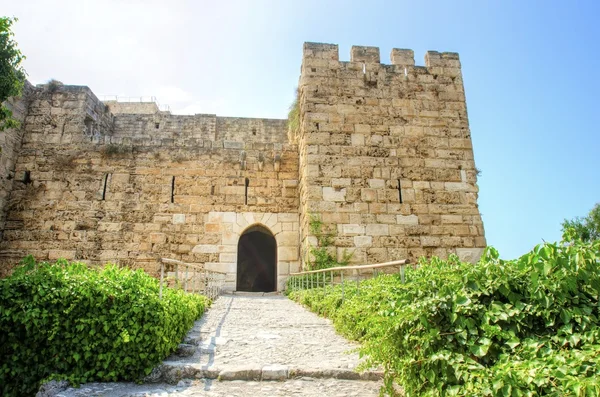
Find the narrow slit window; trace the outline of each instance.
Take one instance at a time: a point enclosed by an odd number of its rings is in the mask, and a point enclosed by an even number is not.
[[[249,179],[247,178],[245,178],[245,205],[249,204],[248,203],[248,195]]]
[[[25,170],[23,176],[23,182],[24,184],[28,184],[32,182],[31,179],[31,172],[29,170]]]
[[[174,203],[175,187],[175,176],[172,177],[171,186],[171,193],[170,202],[173,203]]]
[[[398,191],[399,203],[403,203],[402,197],[401,186],[401,182],[399,178],[398,180]]]
[[[106,196],[108,181],[109,175],[107,172],[104,177],[103,187],[102,194],[102,200],[103,202],[106,198]]]
[[[209,194],[214,195],[215,193],[215,187],[213,184],[211,187],[211,193]]]

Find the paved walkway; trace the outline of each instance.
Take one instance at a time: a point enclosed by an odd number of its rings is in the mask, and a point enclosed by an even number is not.
[[[196,322],[177,354],[169,358],[147,378],[148,383],[141,385],[121,383],[87,384],[78,389],[70,389],[59,394],[66,397],[93,396],[119,397],[158,396],[239,396],[245,395],[262,396],[377,396],[381,385],[380,373],[373,371],[359,374],[354,371],[359,362],[356,345],[336,334],[330,321],[319,317],[284,297],[278,296],[243,295],[224,295],[219,298],[202,318]]]

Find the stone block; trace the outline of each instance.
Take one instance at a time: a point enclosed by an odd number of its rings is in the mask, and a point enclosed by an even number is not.
[[[51,260],[56,260],[61,259],[72,260],[76,257],[75,256],[76,251],[62,250],[49,250],[48,253],[48,259]]]
[[[354,239],[354,245],[357,247],[371,247],[373,243],[373,237],[371,236],[355,236]]]
[[[385,187],[385,180],[381,179],[370,179],[368,180],[369,186],[370,188],[377,189],[384,189]]]
[[[224,141],[223,143],[223,147],[226,149],[244,149],[244,145],[245,146],[244,142],[228,141]]]
[[[263,217],[263,221],[262,223],[269,228],[271,228],[275,226],[278,222],[278,214],[274,213],[271,213],[270,216],[266,217],[267,216]]]
[[[164,233],[151,233],[148,238],[149,242],[150,242],[154,244],[162,244],[166,243],[167,239],[167,235]]]
[[[459,224],[463,223],[463,216],[461,215],[441,215],[441,220],[442,224]]]
[[[185,224],[186,220],[186,215],[184,214],[173,214],[172,221],[173,224]]]
[[[361,189],[361,200],[367,202],[372,202],[377,201],[377,191],[373,189]]]
[[[222,227],[220,223],[206,223],[204,226],[205,232],[208,233],[218,233],[222,231]]]
[[[404,225],[416,225],[420,222],[418,216],[414,215],[397,215],[397,224]]]
[[[360,235],[365,233],[365,227],[364,225],[354,224],[343,224],[339,226],[341,226],[342,230],[341,235],[346,236]]]
[[[333,188],[346,187],[351,186],[351,179],[349,178],[332,178],[331,183]]]
[[[237,263],[235,262],[226,263],[216,262],[208,262],[204,264],[204,265],[207,270],[217,271],[235,275],[235,274],[237,270]]]
[[[281,232],[279,233],[275,236],[278,246],[284,246],[297,247],[299,243],[299,234],[296,232],[290,231],[292,232]]]
[[[365,144],[365,135],[356,133],[351,135],[351,142],[352,146],[364,146]]]
[[[406,66],[415,66],[414,51],[409,49],[401,49],[393,48],[390,55],[390,60],[393,65]]]
[[[439,237],[429,236],[421,236],[421,245],[424,247],[439,247],[440,245],[440,239]]]
[[[219,252],[218,247],[217,245],[206,244],[202,244],[200,245],[196,245],[192,250],[193,253],[217,253]]]
[[[223,231],[221,243],[224,245],[237,245],[239,238],[239,236],[234,232],[225,231],[224,233]]]
[[[298,248],[296,247],[280,247],[282,246],[278,247],[278,253],[277,257],[279,261],[293,261],[298,260]]]
[[[219,261],[222,262],[236,262],[237,260],[237,254],[231,253],[220,253],[219,256]]]
[[[389,225],[385,224],[370,224],[366,225],[366,235],[371,236],[388,236],[389,234]]]
[[[360,46],[351,46],[351,62],[377,63],[381,62],[380,61],[379,47]]]
[[[345,202],[346,198],[346,189],[344,188],[338,189],[330,187],[323,187],[322,191],[323,193],[323,200],[331,202]]]

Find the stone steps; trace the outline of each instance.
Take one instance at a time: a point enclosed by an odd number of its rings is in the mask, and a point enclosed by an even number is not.
[[[65,397],[94,396],[118,397],[165,396],[269,396],[274,395],[293,396],[377,396],[382,385],[382,372],[377,370],[355,371],[361,360],[356,350],[358,345],[343,338],[335,333],[329,321],[319,317],[284,297],[249,294],[221,296],[200,320],[196,322],[174,353],[154,369],[141,385],[125,383],[93,383],[82,385],[81,389],[70,388],[58,394]]]
[[[176,384],[183,379],[214,379],[222,381],[231,381],[235,380],[250,381],[281,381],[305,377],[320,379],[328,378],[346,380],[380,381],[383,377],[383,371],[371,371],[357,372],[351,369],[329,368],[302,368],[283,365],[267,365],[260,367],[207,367],[195,364],[170,362],[165,362],[153,370],[151,374],[143,380],[147,383],[156,383],[163,382],[171,384]]]
[[[58,395],[65,397],[208,397],[286,396],[311,397],[319,396],[352,397],[374,397],[379,396],[380,384],[376,382],[353,380],[329,379],[319,379],[304,377],[280,382],[266,381],[231,381],[221,382],[209,379],[193,380],[189,379],[180,381],[177,385],[161,384],[107,383],[92,383],[84,385],[79,389],[68,389]]]

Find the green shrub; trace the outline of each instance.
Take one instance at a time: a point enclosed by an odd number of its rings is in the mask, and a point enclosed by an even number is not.
[[[75,384],[92,381],[136,380],[150,373],[153,367],[173,351],[197,318],[203,313],[208,303],[206,298],[167,288],[163,292],[163,300],[159,299],[159,282],[140,270],[135,271],[110,265],[100,269],[89,268],[85,264],[62,261],[36,264],[30,256],[11,276],[0,281],[0,394],[4,396],[33,395],[43,380],[51,378],[65,378]]]
[[[402,284],[398,275],[387,275],[363,282],[358,293],[354,285],[345,284],[345,299],[342,303],[340,287],[321,289],[292,292],[290,297],[308,306],[316,312],[332,318],[338,331],[349,337],[363,342],[362,352],[370,357],[365,365],[379,365],[384,368],[386,388],[391,392],[395,383],[403,386],[406,396],[600,396],[600,242],[590,243],[576,242],[572,244],[543,244],[515,261],[500,260],[496,250],[489,248],[477,265],[460,263],[455,256],[446,261],[437,258],[421,262],[419,269],[407,271],[406,283]]]

